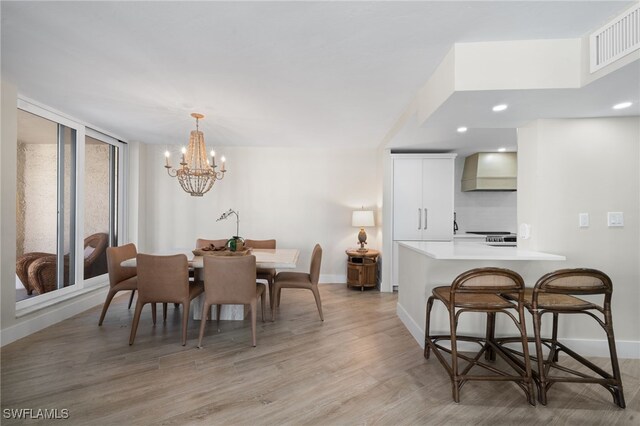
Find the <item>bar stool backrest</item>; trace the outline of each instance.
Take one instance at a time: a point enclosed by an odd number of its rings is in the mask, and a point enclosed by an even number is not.
[[[456,277],[451,286],[451,297],[452,303],[455,299],[454,293],[498,294],[507,293],[518,293],[518,302],[522,302],[524,289],[524,281],[520,275],[516,272],[505,268],[486,267],[472,269],[465,272]]]
[[[612,292],[612,280],[603,272],[598,270],[585,268],[575,268],[573,269],[562,269],[546,274],[539,279],[534,287],[532,301],[532,307],[537,309],[538,303],[538,295],[541,293],[574,295],[587,295],[604,294],[604,304],[609,306]]]
[[[612,281],[606,274],[598,270],[583,268],[577,268],[575,269],[564,269],[555,271],[547,274],[540,278],[536,284],[537,289],[550,293],[575,294],[600,294],[612,292]]]

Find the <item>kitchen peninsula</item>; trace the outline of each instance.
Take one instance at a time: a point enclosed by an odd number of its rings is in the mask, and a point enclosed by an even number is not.
[[[442,242],[420,241],[399,241],[398,263],[399,283],[397,313],[403,323],[422,347],[424,347],[426,301],[434,287],[451,284],[456,276],[469,269],[492,266],[511,269],[519,273],[524,279],[527,286],[533,286],[539,277],[546,273],[563,267],[564,256],[520,249],[516,247],[495,247],[479,242]],[[436,303],[432,312],[431,325],[432,333],[445,333],[449,326],[449,320],[443,307]],[[478,334],[484,333],[484,321],[478,321],[478,316],[469,315],[461,317],[458,327],[459,332]],[[509,329],[508,322],[498,316],[496,320],[497,330]]]

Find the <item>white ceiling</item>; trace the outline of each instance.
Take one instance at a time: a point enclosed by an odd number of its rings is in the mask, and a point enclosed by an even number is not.
[[[462,42],[583,37],[634,3],[629,1],[453,2],[22,2],[1,2],[1,40],[2,78],[16,85],[21,94],[129,140],[161,144],[184,144],[194,124],[189,114],[195,110],[208,116],[200,124],[209,145],[376,147],[455,42]],[[485,116],[472,107],[490,101],[492,93],[453,95],[427,124],[421,137],[406,147],[427,146],[438,150],[468,146],[472,130],[463,136],[443,130],[463,118],[468,128],[477,124],[475,146],[484,138],[514,140],[513,126],[533,117]],[[597,96],[586,88],[583,96],[548,105],[550,99],[565,99],[562,92],[539,101],[549,107],[549,116],[598,115],[583,99]],[[512,94],[530,106],[532,94]],[[502,128],[491,134],[488,128]],[[638,92],[637,85],[626,90]]]

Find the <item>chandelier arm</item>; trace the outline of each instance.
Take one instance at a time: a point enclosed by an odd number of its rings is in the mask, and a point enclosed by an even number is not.
[[[171,177],[176,177],[178,173],[176,169],[172,168],[169,166],[165,166],[165,167],[167,170],[168,175]]]

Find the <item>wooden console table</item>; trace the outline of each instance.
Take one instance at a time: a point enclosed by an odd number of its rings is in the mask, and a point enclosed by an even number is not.
[[[379,251],[370,249],[364,253],[355,249],[345,250],[348,257],[347,274],[347,286],[360,287],[361,291],[363,291],[365,287],[377,287],[377,259],[379,255]]]

